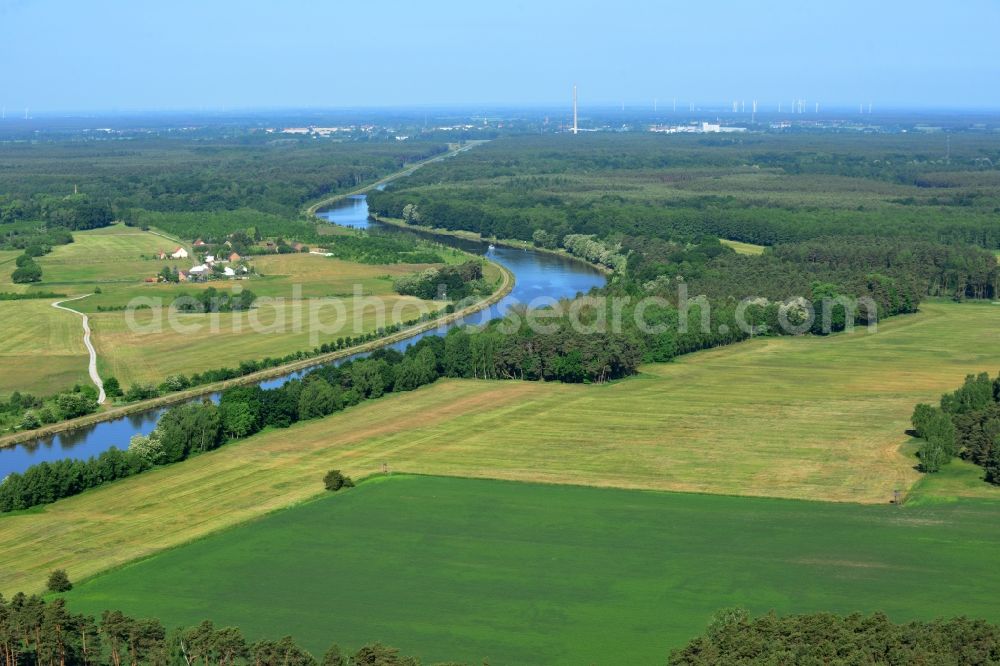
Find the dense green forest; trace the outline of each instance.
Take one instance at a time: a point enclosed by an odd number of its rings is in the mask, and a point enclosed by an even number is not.
[[[834,235],[916,236],[944,242],[962,241],[990,248],[1000,248],[999,224],[1000,138],[990,135],[956,135],[947,158],[941,136],[748,135],[736,138],[596,134],[583,136],[504,137],[446,163],[432,165],[369,199],[378,215],[401,218],[406,204],[422,223],[449,229],[466,228],[491,236],[529,240],[538,228],[560,237],[570,233],[613,234],[681,239],[709,235],[768,245]]]
[[[717,613],[703,635],[696,638],[683,648],[673,651],[668,661],[672,666],[767,666],[779,664],[810,664],[832,666],[851,666],[859,664],[878,664],[888,666],[909,666],[915,664],[966,666],[996,664],[1000,659],[1000,628],[980,620],[961,618],[895,624],[880,612],[869,616],[854,614],[843,616],[829,613],[783,616],[771,614],[755,617],[741,609],[727,609]]]
[[[153,226],[186,239],[216,236],[251,229],[261,238],[285,237],[307,242],[315,240],[315,224],[299,215],[305,203],[370,182],[410,163],[444,152],[448,146],[435,142],[338,142],[285,139],[269,141],[202,137],[195,139],[136,138],[118,142],[65,142],[6,144],[0,150],[0,247],[20,249],[33,244],[55,245],[71,241],[70,231],[97,228],[118,219],[134,225]]]
[[[412,162],[446,151],[445,144],[425,142],[357,142],[343,143],[285,139],[263,143],[221,139],[173,140],[150,138],[121,142],[6,144],[0,152],[0,223],[44,219],[56,226],[70,226],[50,217],[64,208],[95,206],[104,213],[110,205],[118,219],[125,219],[132,209],[161,212],[212,211],[248,209],[286,217],[296,217],[304,203],[366,183]]]

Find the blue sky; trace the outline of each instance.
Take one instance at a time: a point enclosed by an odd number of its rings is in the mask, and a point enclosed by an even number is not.
[[[573,81],[579,83],[581,105],[614,103],[651,104],[653,99],[710,102],[758,98],[764,106],[802,98],[829,106],[872,101],[879,108],[911,106],[1000,108],[1000,59],[996,52],[1000,7],[998,0],[949,2],[853,0],[819,3],[786,0],[749,2],[543,1],[468,2],[430,0],[345,2],[341,1],[183,0],[0,0],[0,102],[10,111],[29,105],[34,111],[223,108],[402,106],[447,104],[504,105],[565,104]]]

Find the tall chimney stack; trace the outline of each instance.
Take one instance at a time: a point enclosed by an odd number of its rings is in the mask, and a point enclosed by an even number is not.
[[[573,90],[573,128],[572,130],[574,134],[578,134],[578,126],[577,122],[578,118],[577,111],[577,87],[574,83]]]

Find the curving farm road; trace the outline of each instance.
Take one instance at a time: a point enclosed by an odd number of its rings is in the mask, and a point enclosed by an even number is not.
[[[87,294],[80,296],[52,303],[52,307],[79,315],[83,319],[84,339],[84,343],[90,355],[89,366],[89,374],[93,382],[99,390],[98,403],[103,404],[106,400],[106,395],[103,384],[97,370],[97,358],[96,351],[91,342],[91,330],[89,324],[89,318],[86,314],[64,307],[62,303],[78,300],[88,297],[93,294]]]

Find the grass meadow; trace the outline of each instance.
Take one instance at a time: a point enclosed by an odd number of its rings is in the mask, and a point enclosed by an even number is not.
[[[89,382],[87,367],[89,356],[84,346],[82,325],[79,316],[50,307],[53,300],[0,301],[0,398],[5,398],[15,390],[26,391],[41,395],[52,394],[71,387],[78,382]]]
[[[35,287],[50,290],[56,285],[64,285],[84,293],[93,290],[93,286],[103,283],[113,284],[140,281],[146,277],[155,275],[164,262],[157,262],[152,259],[142,259],[141,255],[152,256],[161,250],[171,252],[181,243],[155,234],[119,224],[88,231],[74,232],[74,243],[54,247],[51,253],[37,260],[43,271],[43,283]]]
[[[11,279],[11,274],[16,268],[16,260],[23,252],[12,250],[0,250],[0,291],[11,293],[22,293],[26,290],[25,285],[15,284]]]
[[[64,566],[75,579],[90,575],[312,498],[321,492],[320,477],[334,467],[358,478],[379,472],[383,463],[400,472],[637,489],[774,497],[885,505],[897,487],[905,492],[920,480],[906,432],[913,407],[959,385],[966,373],[1000,368],[1000,306],[926,302],[921,313],[884,322],[876,334],[764,339],[690,355],[670,364],[645,366],[637,377],[601,387],[509,381],[444,380],[410,393],[396,394],[284,430],[272,430],[200,456],[64,500],[25,515],[0,516],[0,592],[41,589],[48,571]],[[947,487],[948,497],[1000,498],[1000,489],[970,482]]]
[[[765,250],[765,246],[726,239],[720,239],[720,242],[725,245],[730,247],[739,254],[750,255],[761,255]]]
[[[96,345],[102,372],[118,378],[125,387],[137,382],[156,383],[168,375],[193,373],[220,367],[236,367],[240,361],[282,356],[291,352],[310,349],[343,336],[353,336],[392,323],[392,312],[397,312],[401,321],[417,318],[421,313],[438,309],[440,305],[428,304],[421,310],[422,300],[394,295],[379,296],[386,309],[383,317],[376,317],[376,310],[361,299],[345,299],[344,317],[330,308],[317,309],[313,314],[305,301],[293,301],[282,304],[262,306],[248,312],[212,315],[200,314],[177,314],[173,318],[179,326],[192,332],[182,333],[166,324],[166,317],[160,317],[165,325],[159,330],[146,332],[146,328],[161,315],[161,311],[139,311],[134,318],[141,328],[137,331],[132,329],[121,312],[105,313],[94,316]],[[311,328],[310,321],[316,321],[329,333],[320,335]],[[258,326],[261,332],[254,332],[253,325]]]
[[[908,508],[601,489],[433,477],[395,476],[371,480],[352,490],[279,512],[80,583],[67,597],[71,609],[98,614],[111,606],[138,616],[159,616],[168,625],[194,624],[209,616],[219,625],[239,625],[251,639],[292,635],[318,656],[332,640],[351,650],[376,639],[431,661],[512,664],[662,664],[668,652],[701,631],[717,608],[740,605],[759,613],[885,611],[894,621],[964,614],[1000,621],[996,600],[1000,577],[995,561],[1000,535],[995,529],[1000,503],[975,501]]]

